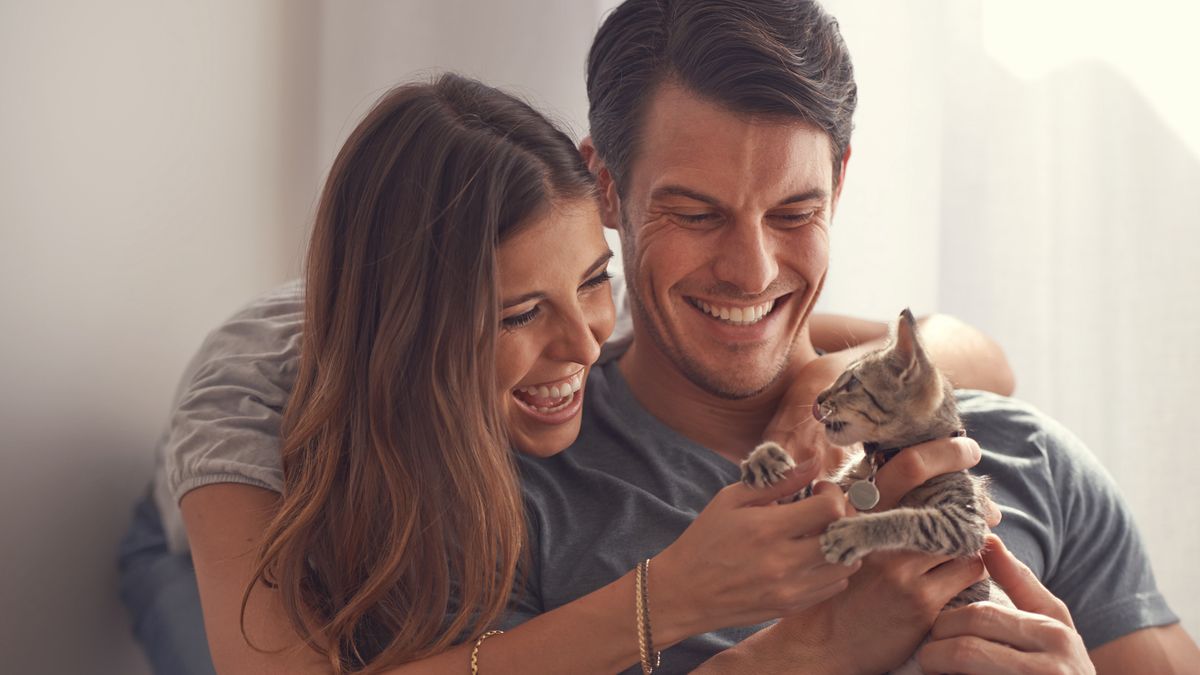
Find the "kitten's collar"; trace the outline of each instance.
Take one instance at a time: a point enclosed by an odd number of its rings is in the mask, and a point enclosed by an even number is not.
[[[903,450],[914,445],[934,440],[938,437],[934,437],[905,446],[886,448],[880,448],[878,443],[863,443],[863,448],[867,457],[876,468],[881,467]],[[966,435],[965,429],[960,428],[950,434],[949,438],[962,437]]]

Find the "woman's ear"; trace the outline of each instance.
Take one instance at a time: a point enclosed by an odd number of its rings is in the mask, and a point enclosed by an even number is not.
[[[589,171],[593,174],[596,181],[602,220],[605,226],[615,230],[620,226],[620,202],[615,183],[609,171],[600,157],[590,136],[585,136],[580,143],[579,150]]]

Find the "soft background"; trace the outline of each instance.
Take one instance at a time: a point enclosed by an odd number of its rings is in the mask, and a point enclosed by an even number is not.
[[[297,274],[318,185],[345,133],[385,88],[412,75],[454,68],[524,93],[580,134],[587,128],[582,66],[588,43],[610,1],[452,0],[338,2],[333,0],[34,2],[0,1],[0,455],[0,664],[13,673],[145,673],[115,594],[114,548],[152,468],[152,453],[178,374],[206,331],[251,296]],[[855,57],[862,94],[851,170],[835,231],[834,268],[824,308],[887,320],[902,306],[955,314],[986,330],[1006,348],[1018,375],[1018,394],[1064,421],[1089,443],[1123,488],[1145,535],[1162,588],[1193,634],[1200,622],[1196,488],[1200,469],[1193,438],[1200,391],[1200,304],[1200,98],[1195,94],[1200,10],[1164,0],[1127,3],[1014,0],[831,1]]]

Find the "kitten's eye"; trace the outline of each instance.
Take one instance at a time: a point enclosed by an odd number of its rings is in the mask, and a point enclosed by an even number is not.
[[[855,375],[851,374],[843,386],[846,390],[851,390],[855,388],[861,384]]]

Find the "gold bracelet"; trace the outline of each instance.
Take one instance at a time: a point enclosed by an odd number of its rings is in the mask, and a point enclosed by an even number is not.
[[[470,657],[471,675],[478,675],[478,654],[481,644],[488,638],[496,635],[503,634],[503,630],[491,630],[480,636],[476,641]]]
[[[648,570],[650,558],[639,562],[635,575],[635,604],[639,652],[643,675],[650,675],[655,669],[661,665],[661,652],[654,652],[650,623],[648,603]],[[655,657],[652,664],[651,656]]]

